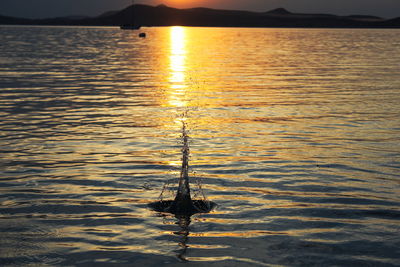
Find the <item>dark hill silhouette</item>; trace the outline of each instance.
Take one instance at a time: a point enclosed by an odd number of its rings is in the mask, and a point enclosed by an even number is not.
[[[396,18],[385,21],[385,23],[393,25],[399,25],[400,23],[400,17]]]
[[[5,16],[0,15],[0,24],[7,24],[5,25],[13,24],[18,25],[25,24],[29,24],[33,22],[33,20],[21,18]]]
[[[293,14],[287,10],[283,8],[278,8],[276,9],[275,9],[265,12],[265,14],[283,15],[286,15]]]
[[[355,19],[370,20],[382,20],[382,18],[376,16],[364,15],[351,15],[347,16],[347,17]]]
[[[42,19],[35,20],[0,16],[0,24],[20,24],[51,25],[71,25],[94,26],[118,26],[131,23],[133,14],[135,23],[145,26],[172,26],[176,25],[187,26],[228,27],[309,27],[348,28],[400,28],[400,18],[390,19],[385,19],[374,16],[357,15],[345,16],[340,16],[329,14],[305,14],[293,13],[283,8],[279,8],[265,12],[256,12],[233,10],[223,10],[198,7],[200,8],[180,9],[172,8],[164,5],[152,6],[139,4],[134,6],[130,6],[122,10],[107,12],[99,16],[86,18],[70,17]]]

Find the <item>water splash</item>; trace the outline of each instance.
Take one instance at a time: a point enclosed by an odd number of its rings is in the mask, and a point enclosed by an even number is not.
[[[177,215],[187,215],[189,216],[198,213],[207,213],[211,211],[216,205],[215,203],[207,200],[206,199],[199,182],[198,181],[199,190],[204,198],[200,199],[192,199],[190,187],[189,166],[190,150],[189,143],[189,139],[186,122],[183,120],[181,120],[182,124],[182,136],[183,145],[181,150],[182,152],[182,162],[180,176],[178,186],[174,200],[162,200],[148,204],[150,208],[156,211],[169,213]],[[165,185],[163,191],[160,196],[162,197],[162,195],[165,190]]]

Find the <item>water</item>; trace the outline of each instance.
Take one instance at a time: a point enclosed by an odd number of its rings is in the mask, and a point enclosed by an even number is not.
[[[400,264],[400,105],[400,35],[398,30],[290,29],[146,28],[147,39],[138,38],[136,32],[103,28],[0,27],[0,169],[0,266],[11,266],[236,266],[394,266]],[[165,183],[169,180],[174,187],[181,170],[182,122],[187,125],[191,155],[189,175],[194,183],[198,179],[209,200],[219,204],[213,212],[182,219],[150,210],[147,205],[157,200]]]

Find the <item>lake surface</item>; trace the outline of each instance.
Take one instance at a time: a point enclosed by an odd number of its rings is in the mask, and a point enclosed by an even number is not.
[[[400,260],[400,30],[338,29],[300,29],[144,28],[148,38],[138,38],[137,32],[120,30],[116,28],[0,27],[0,235],[0,266],[399,266]],[[182,123],[187,126],[190,150],[190,172],[193,196],[201,193],[197,188],[199,183],[207,198],[219,205],[212,213],[194,215],[185,223],[171,215],[154,212],[146,205],[161,198],[173,198],[181,167]]]

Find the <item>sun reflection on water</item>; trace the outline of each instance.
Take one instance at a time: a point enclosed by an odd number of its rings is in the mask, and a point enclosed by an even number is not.
[[[169,86],[171,90],[169,91],[168,104],[174,107],[183,107],[187,106],[187,100],[185,99],[185,95],[187,87],[186,80],[186,56],[187,52],[186,47],[186,29],[182,27],[171,27],[170,32],[170,63],[169,68],[170,72],[169,79],[170,84]]]

